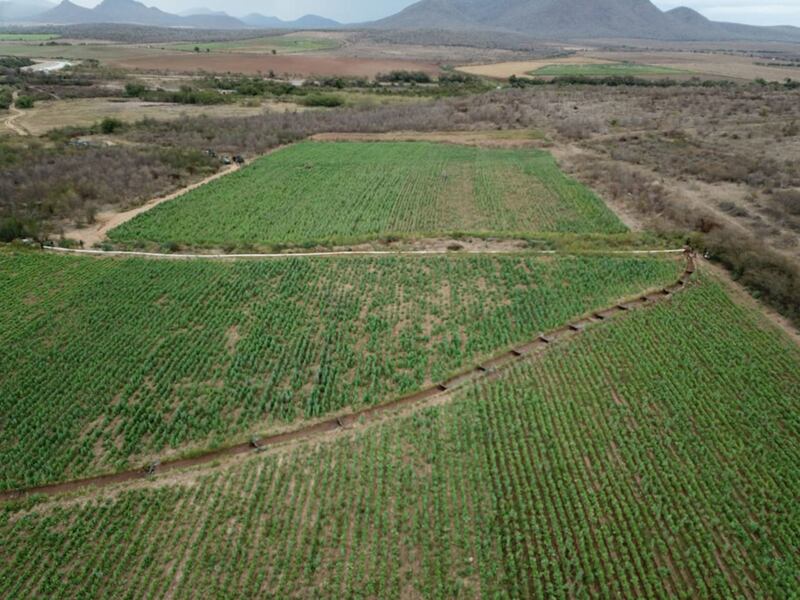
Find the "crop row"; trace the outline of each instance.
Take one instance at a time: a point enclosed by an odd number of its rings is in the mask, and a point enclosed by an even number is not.
[[[0,255],[0,347],[0,412],[5,418],[0,454],[0,487],[11,488],[132,466],[131,457],[143,458],[168,448],[220,443],[234,435],[357,406],[370,405],[421,389],[480,359],[631,293],[673,281],[681,265],[671,260],[626,258],[444,257],[294,259],[229,263],[91,259],[30,254]]]
[[[0,586],[11,597],[195,597],[199,589],[208,597],[557,598],[592,597],[680,598],[793,597],[798,587],[800,531],[800,423],[796,390],[800,387],[800,353],[785,338],[763,327],[754,315],[733,304],[718,285],[705,281],[666,303],[593,328],[585,334],[505,373],[501,379],[464,390],[453,402],[355,432],[336,441],[257,458],[208,474],[73,505],[56,503],[29,511],[12,507],[0,513]]]
[[[624,233],[626,228],[592,191],[563,175],[550,154],[536,150],[501,150],[426,143],[325,143],[305,142],[263,158],[247,168],[191,192],[176,200],[159,206],[110,232],[111,240],[125,242],[174,242],[201,246],[295,244],[324,241],[346,241],[402,234],[431,235],[458,232],[523,232]]]

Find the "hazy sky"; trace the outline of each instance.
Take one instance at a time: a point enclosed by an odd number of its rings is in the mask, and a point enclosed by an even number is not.
[[[293,19],[308,13],[314,13],[344,22],[355,22],[371,20],[390,15],[413,3],[416,0],[144,0],[145,4],[173,12],[177,12],[199,7],[225,11],[231,14],[240,16],[250,12],[258,12],[287,19]],[[686,5],[696,9],[711,19],[764,25],[785,24],[800,26],[800,0],[653,0],[660,8],[665,9]],[[100,0],[72,0],[77,3],[90,7],[98,4]]]

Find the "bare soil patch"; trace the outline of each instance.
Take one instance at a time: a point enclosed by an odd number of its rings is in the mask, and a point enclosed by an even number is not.
[[[117,99],[99,98],[89,98],[78,100],[50,100],[37,103],[35,107],[21,114],[17,119],[17,125],[25,129],[33,135],[43,135],[53,129],[64,127],[88,127],[108,116],[131,124],[146,118],[161,121],[167,121],[185,116],[192,117],[202,116],[215,117],[251,117],[267,112],[284,112],[306,109],[296,104],[272,102],[256,106],[245,106],[241,104],[223,104],[207,106],[156,102],[144,102],[140,100],[121,101]]]
[[[311,139],[317,141],[357,141],[361,142],[372,141],[423,141],[496,148],[516,148],[542,146],[545,138],[543,134],[535,130],[525,130],[491,131],[482,130],[478,131],[428,132],[405,131],[384,133],[325,133],[313,135]]]
[[[255,116],[267,112],[285,112],[305,109],[296,104],[272,102],[257,106],[246,106],[238,104],[226,104],[209,106],[148,102],[137,100],[122,101],[118,99],[93,98],[87,99],[48,101],[38,102],[34,108],[20,114],[17,118],[16,124],[34,135],[42,135],[53,129],[70,126],[81,127],[88,127],[108,116],[130,123],[145,119],[166,120],[177,119],[184,116],[235,117]]]

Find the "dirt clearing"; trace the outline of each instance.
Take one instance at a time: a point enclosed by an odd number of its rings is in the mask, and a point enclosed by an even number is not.
[[[112,117],[130,123],[147,118],[157,120],[173,120],[184,116],[235,117],[255,116],[267,112],[289,112],[305,109],[296,104],[272,102],[257,106],[246,106],[239,104],[228,104],[207,106],[148,102],[136,100],[124,101],[117,99],[93,98],[89,99],[46,101],[38,102],[35,107],[20,114],[16,119],[15,124],[37,136],[57,128],[72,126],[77,127],[88,127],[107,117]]]
[[[541,132],[534,130],[518,130],[492,131],[430,132],[416,132],[412,131],[402,132],[376,133],[325,133],[312,136],[311,140],[332,142],[341,141],[356,141],[360,142],[377,141],[387,141],[391,142],[406,141],[421,141],[447,143],[472,146],[504,148],[517,148],[539,146],[546,138]]]

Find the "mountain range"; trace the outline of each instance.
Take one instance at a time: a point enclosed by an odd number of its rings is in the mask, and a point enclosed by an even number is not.
[[[249,28],[292,29],[331,29],[341,26],[338,22],[315,15],[307,15],[294,21],[284,21],[275,17],[253,14],[239,19],[231,16],[224,12],[201,8],[185,11],[179,15],[168,13],[157,8],[147,6],[136,0],[104,0],[93,9],[85,8],[67,0],[55,5],[45,0],[0,1],[0,22],[13,22],[18,21],[57,24],[123,23],[163,27],[184,27],[206,29],[240,29]]]
[[[342,24],[334,20],[316,15],[306,15],[294,21],[285,21],[275,17],[254,13],[240,18],[245,24],[251,27],[263,28],[286,29],[331,29],[341,27]]]
[[[683,7],[663,12],[649,0],[421,0],[397,14],[367,25],[374,28],[393,29],[492,30],[522,33],[538,39],[560,39],[637,38],[682,41],[762,40],[777,41],[800,41],[800,27],[762,27],[714,22],[692,9]]]
[[[361,24],[356,27],[368,29],[468,31],[494,32],[498,35],[521,34],[534,39],[567,40],[571,39],[634,38],[677,41],[783,41],[800,42],[800,27],[763,27],[711,21],[693,9],[682,7],[663,12],[649,0],[421,0],[392,16],[375,22]],[[184,27],[206,29],[331,29],[341,27],[341,23],[315,15],[308,15],[294,21],[284,21],[275,17],[253,14],[238,19],[223,12],[199,8],[176,15],[146,6],[137,0],[104,0],[92,10],[64,0],[55,7],[45,0],[0,0],[0,21],[26,21],[53,24],[120,23],[165,27]]]

